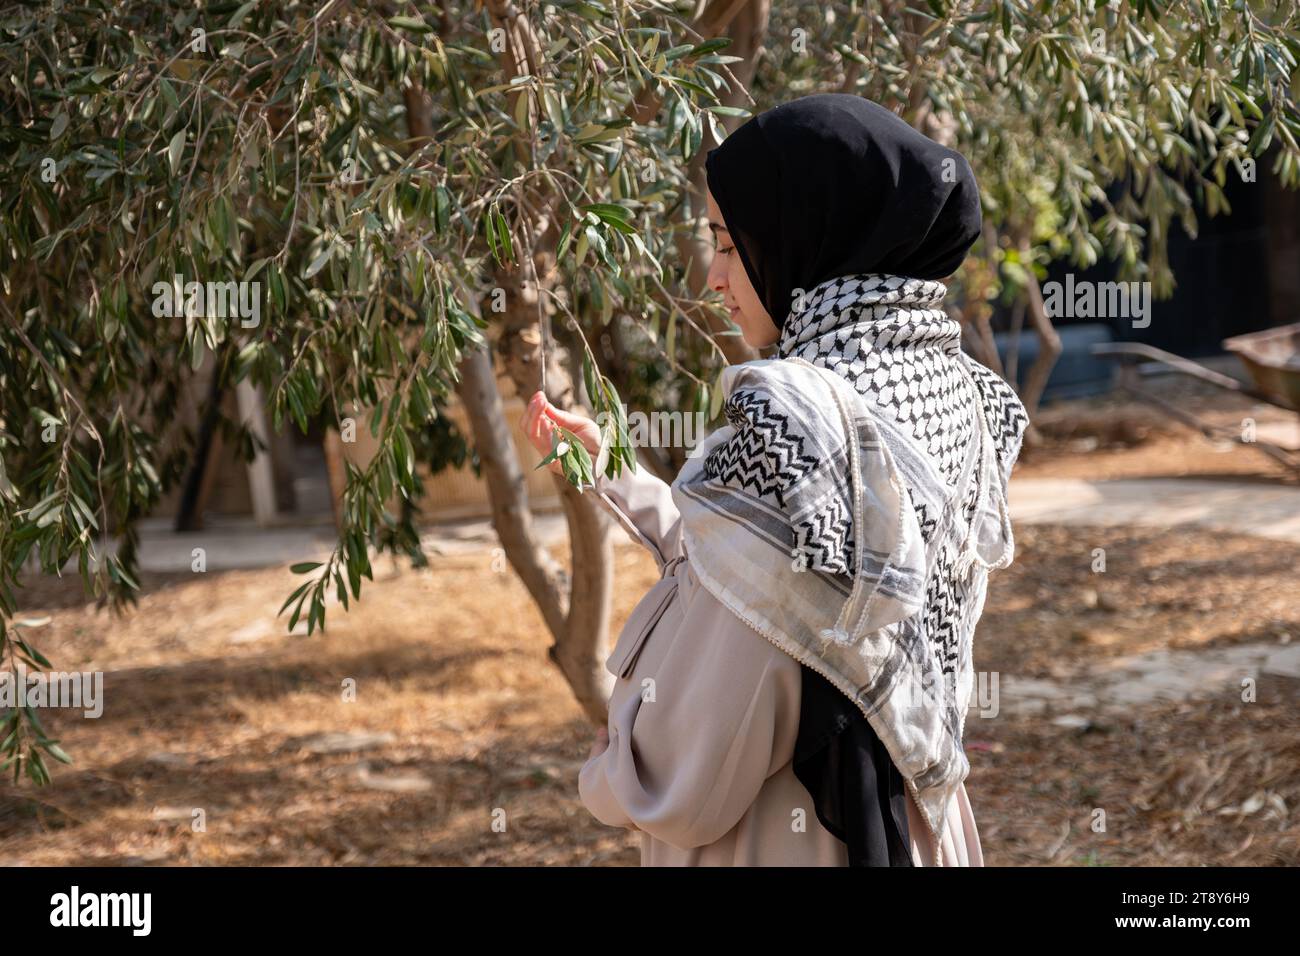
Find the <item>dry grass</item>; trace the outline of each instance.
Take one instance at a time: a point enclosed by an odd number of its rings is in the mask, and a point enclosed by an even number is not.
[[[576,777],[590,741],[590,729],[545,655],[548,639],[517,578],[492,571],[486,555],[425,571],[381,569],[350,616],[334,609],[327,635],[289,636],[274,626],[259,640],[232,644],[232,635],[271,616],[294,580],[285,570],[149,577],[140,607],[117,621],[82,604],[74,583],[38,582],[28,608],[54,617],[41,634],[42,648],[63,668],[105,670],[107,709],[98,721],[55,712],[50,721],[78,763],[57,769],[52,789],[0,788],[0,862],[11,864],[637,864],[636,837],[600,826],[576,799]],[[974,720],[967,732],[972,768],[968,784],[990,864],[1296,863],[1300,830],[1278,811],[1300,804],[1300,719],[1292,706],[1161,706],[1083,734],[1029,719]],[[1252,598],[1241,589],[1285,578],[1297,555],[1284,545],[1208,534],[1035,527],[1022,531],[1020,561],[996,582],[977,644],[977,667],[1046,676],[1102,654],[1137,651],[1149,646],[1260,638],[1300,622],[1300,596],[1277,587]],[[649,557],[630,545],[617,548],[620,621],[656,573]],[[313,735],[338,731],[392,734],[392,740],[362,753],[317,754],[307,746]],[[1127,609],[1136,595],[1161,606],[1152,616],[1077,607],[1085,581]],[[1081,620],[1102,617],[1117,640],[1100,645],[1077,639]],[[1097,586],[1085,563],[1090,546],[1107,547],[1112,569]],[[1094,807],[1108,811],[1106,834],[1088,829]],[[1265,801],[1250,815],[1219,813],[1254,798]],[[374,778],[416,788],[406,793],[375,789]],[[207,832],[191,831],[193,808],[206,811]],[[357,702],[342,701],[341,684],[356,680]],[[1143,571],[1113,573],[1129,556]],[[491,828],[497,809],[505,811],[506,831]],[[1198,610],[1207,595],[1216,610]]]
[[[1035,719],[994,719],[967,728],[967,748],[973,768],[966,782],[989,865],[1195,866],[1300,865],[1300,824],[1295,809],[1300,803],[1300,712],[1294,697],[1269,704],[1214,701],[1142,707],[1121,721],[1101,721],[1085,732],[1066,730]],[[1098,808],[1104,812],[1104,833],[1092,830]]]
[[[45,722],[77,761],[73,767],[55,766],[55,785],[44,790],[0,784],[0,864],[194,863],[199,864],[575,864],[639,859],[631,840],[595,822],[576,799],[576,778],[592,732],[545,653],[550,640],[516,577],[492,571],[486,556],[440,563],[436,572],[380,568],[350,615],[331,608],[329,631],[309,637],[285,635],[283,617],[258,641],[232,643],[247,627],[269,620],[295,582],[286,570],[197,575],[147,575],[140,606],[119,620],[82,604],[76,582],[39,581],[28,593],[27,612],[54,618],[40,633],[40,646],[60,669],[104,670],[106,711],[98,721],[54,710]],[[618,550],[620,620],[655,575],[649,557],[629,546]],[[392,734],[392,741],[360,753],[316,754],[306,746],[314,734],[341,731]],[[373,780],[415,776],[428,788],[396,793],[374,788]],[[193,808],[206,811],[207,832],[191,832]],[[355,680],[356,702],[341,699],[344,680]],[[495,810],[505,811],[505,833],[492,830]]]
[[[990,578],[990,594],[977,632],[975,657],[979,668],[1037,678],[1067,678],[1080,660],[1094,661],[1164,648],[1191,649],[1242,643],[1300,639],[1300,591],[1295,574],[1300,564],[1300,545],[1204,530],[1027,525],[1016,528],[1016,558],[1011,566]],[[1105,573],[1092,573],[1093,550],[1105,549]]]
[[[0,864],[406,864],[637,865],[637,838],[596,823],[577,799],[576,781],[592,732],[545,653],[550,640],[517,578],[493,571],[488,553],[478,557],[435,560],[435,571],[398,570],[383,562],[350,615],[332,607],[326,635],[289,636],[272,616],[296,581],[287,570],[146,576],[140,605],[120,619],[86,606],[77,581],[35,580],[22,596],[25,613],[53,617],[36,639],[59,669],[105,670],[106,713],[97,721],[54,711],[47,722],[77,763],[55,767],[53,788],[0,785]],[[972,772],[967,784],[990,865],[1300,864],[1300,710],[1292,697],[1271,703],[1203,702],[1146,706],[1078,732],[1028,717],[971,721],[966,730]],[[1037,526],[1017,529],[1017,562],[994,578],[976,644],[976,669],[1065,680],[1086,662],[1159,648],[1300,638],[1299,546],[1203,531]],[[1045,427],[1049,443],[1028,455],[1020,473],[1033,478],[1272,472],[1267,459],[1246,448],[1226,452],[1129,404],[1077,402]],[[630,544],[616,548],[616,623],[656,578],[652,559]],[[310,747],[315,735],[341,731],[392,735],[364,752],[321,754]],[[1204,411],[1229,422],[1247,407],[1191,395]],[[1106,548],[1107,573],[1091,573],[1091,553]],[[190,829],[193,809],[206,812],[206,833]],[[1105,833],[1091,829],[1096,809],[1106,811]],[[356,702],[342,700],[347,679],[355,680]],[[505,831],[493,829],[494,813],[504,813]]]

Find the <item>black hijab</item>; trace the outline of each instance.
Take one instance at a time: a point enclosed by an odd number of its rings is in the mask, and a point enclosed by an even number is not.
[[[706,157],[707,181],[752,283],[774,323],[783,327],[798,292],[843,275],[881,273],[936,280],[954,273],[981,230],[981,211],[977,184],[964,156],[923,136],[896,115],[874,103],[845,93],[808,96],[767,111],[746,122]],[[803,664],[800,724],[792,766],[810,796],[821,825],[846,844],[850,866],[912,866],[905,781],[860,709],[822,676]]]
[[[979,192],[966,158],[922,135],[895,114],[873,102],[848,94],[820,94],[801,98],[767,111],[747,121],[706,156],[706,178],[751,281],[774,323],[782,327],[799,288],[807,291],[826,280],[849,274],[883,273],[922,279],[942,279],[955,271],[978,236],[981,224]]]

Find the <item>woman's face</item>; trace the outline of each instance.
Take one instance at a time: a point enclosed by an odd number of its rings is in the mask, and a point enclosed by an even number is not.
[[[707,196],[707,206],[709,225],[715,240],[715,250],[707,279],[709,288],[722,294],[731,319],[741,330],[745,342],[756,349],[776,343],[780,333],[753,287],[743,263],[735,247],[715,199],[710,191]]]

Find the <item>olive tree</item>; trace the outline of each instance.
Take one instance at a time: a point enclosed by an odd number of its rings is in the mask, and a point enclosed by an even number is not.
[[[9,665],[50,666],[20,616],[20,571],[31,557],[49,575],[74,562],[89,593],[118,607],[137,590],[137,523],[181,478],[196,441],[176,415],[183,386],[206,362],[223,384],[248,380],[266,391],[274,423],[340,422],[358,408],[380,449],[364,469],[349,466],[338,545],[327,561],[294,565],[306,578],[285,603],[290,625],[324,626],[327,588],[347,607],[370,572],[370,550],[395,523],[383,502],[418,495],[417,437],[456,390],[468,408],[477,456],[491,487],[497,532],[556,640],[552,653],[588,713],[602,715],[607,677],[597,662],[609,617],[609,524],[588,493],[560,480],[574,548],[571,580],[530,534],[527,502],[497,395],[488,341],[522,393],[545,383],[553,402],[606,414],[607,473],[635,463],[620,396],[588,344],[616,315],[638,319],[642,342],[687,385],[687,401],[710,403],[708,378],[722,361],[711,335],[684,311],[673,226],[685,197],[684,166],[736,108],[719,102],[729,85],[723,13],[655,0],[467,4],[120,2],[11,6],[0,21],[0,182],[0,628],[0,650]],[[65,759],[30,708],[11,711],[0,725],[4,767],[46,781],[43,752]],[[194,300],[192,281],[253,293],[257,320]],[[564,458],[568,478],[591,480],[595,465],[576,441]],[[419,549],[416,535],[388,539],[403,550]],[[702,332],[684,346],[688,324]]]

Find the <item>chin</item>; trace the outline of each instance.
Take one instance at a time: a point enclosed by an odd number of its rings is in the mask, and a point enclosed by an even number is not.
[[[747,316],[742,313],[734,320],[740,328],[742,340],[751,348],[760,349],[776,344],[780,337],[779,332],[765,315],[760,319]]]

